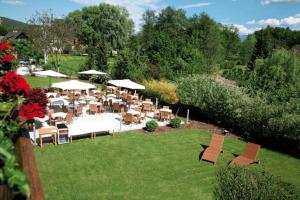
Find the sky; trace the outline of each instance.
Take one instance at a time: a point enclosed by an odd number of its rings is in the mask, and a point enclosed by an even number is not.
[[[142,15],[145,10],[149,9],[154,10],[158,13],[167,6],[171,6],[178,9],[180,8],[186,11],[187,16],[191,16],[195,14],[207,13],[211,17],[218,22],[228,25],[234,25],[239,31],[240,35],[247,35],[268,25],[272,26],[289,27],[294,30],[300,30],[300,0],[0,0],[0,16],[6,17],[25,22],[37,11],[42,11],[51,9],[54,14],[58,17],[66,16],[69,12],[86,7],[84,6],[96,5],[103,2],[121,6],[126,8],[134,22],[136,31],[140,30],[142,23]]]

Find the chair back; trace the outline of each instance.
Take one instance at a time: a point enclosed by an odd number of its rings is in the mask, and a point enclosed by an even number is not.
[[[130,123],[134,122],[134,116],[130,113],[126,113],[124,117],[124,122],[126,123]]]
[[[54,114],[54,109],[50,109],[47,111],[48,115],[49,116],[53,114]]]
[[[213,134],[211,140],[210,144],[209,146],[214,148],[219,149],[221,150],[223,146],[224,140],[224,136],[216,134]]]
[[[151,111],[152,109],[152,108],[151,104],[147,103],[143,103],[143,107],[144,111]]]
[[[122,97],[121,96],[120,90],[116,90],[116,97],[118,98]]]
[[[134,108],[135,111],[142,112],[142,108],[141,107],[138,107]]]
[[[67,113],[65,120],[67,125],[68,124],[72,123],[73,119],[73,114],[69,113]]]
[[[169,106],[163,106],[163,109],[169,109]]]
[[[161,119],[165,120],[169,120],[170,118],[170,113],[165,111],[161,111],[160,113]]]
[[[84,113],[83,112],[83,107],[81,106],[77,108],[76,111],[77,115],[80,114]]]
[[[89,111],[92,112],[97,112],[97,105],[95,104],[89,104]]]
[[[256,159],[257,161],[257,156],[260,149],[260,145],[248,142],[246,145],[244,153],[242,155],[245,157],[255,161]]]
[[[112,108],[114,112],[120,112],[121,110],[119,103],[113,103]]]
[[[88,91],[89,95],[90,96],[94,96],[94,92],[91,90]]]

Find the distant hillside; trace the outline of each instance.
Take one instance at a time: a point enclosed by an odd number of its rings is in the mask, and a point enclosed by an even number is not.
[[[26,23],[11,19],[4,17],[0,17],[1,19],[1,24],[0,26],[3,26],[8,32],[16,30],[21,31],[21,30],[23,31],[27,30],[30,25],[26,24]]]

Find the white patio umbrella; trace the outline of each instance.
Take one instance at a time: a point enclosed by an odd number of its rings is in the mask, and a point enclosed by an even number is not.
[[[118,87],[121,87],[130,89],[134,90],[141,89],[145,89],[145,86],[142,85],[132,81],[128,79],[125,79],[121,80],[109,80],[108,83],[114,85]]]
[[[72,80],[68,81],[60,82],[52,84],[53,89],[54,88],[58,88],[64,90],[85,90],[93,88],[95,88],[95,85],[83,82],[76,80]],[[73,110],[75,109],[74,96],[74,91],[73,94]]]
[[[95,88],[95,85],[83,82],[76,80],[70,80],[68,81],[60,82],[52,84],[52,86],[50,87],[59,88],[65,90],[85,90],[93,88]]]
[[[41,71],[33,72],[35,75],[49,77],[67,77],[67,75],[62,74],[58,72],[51,70],[47,70],[45,71]]]
[[[51,70],[47,70],[43,71],[39,71],[33,72],[35,75],[43,77],[50,77],[49,82],[49,87],[50,87],[52,80],[51,82],[51,77],[67,77],[67,76],[58,72]]]
[[[106,73],[100,71],[92,70],[86,70],[88,71],[83,71],[78,73],[80,74],[95,75],[106,75]]]

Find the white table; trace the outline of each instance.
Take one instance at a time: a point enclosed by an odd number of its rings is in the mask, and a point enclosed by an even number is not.
[[[56,97],[56,94],[58,93],[49,92],[47,93],[46,94],[48,98],[51,96]]]
[[[67,114],[67,113],[62,112],[58,112],[53,114],[50,116],[53,118],[65,118]]]
[[[133,110],[129,110],[126,112],[136,116],[140,116],[141,114],[141,112]]]
[[[144,101],[141,103],[145,104],[149,104],[153,105],[153,102],[149,101]]]
[[[161,112],[167,112],[172,113],[172,110],[170,109],[163,108],[158,110]]]

